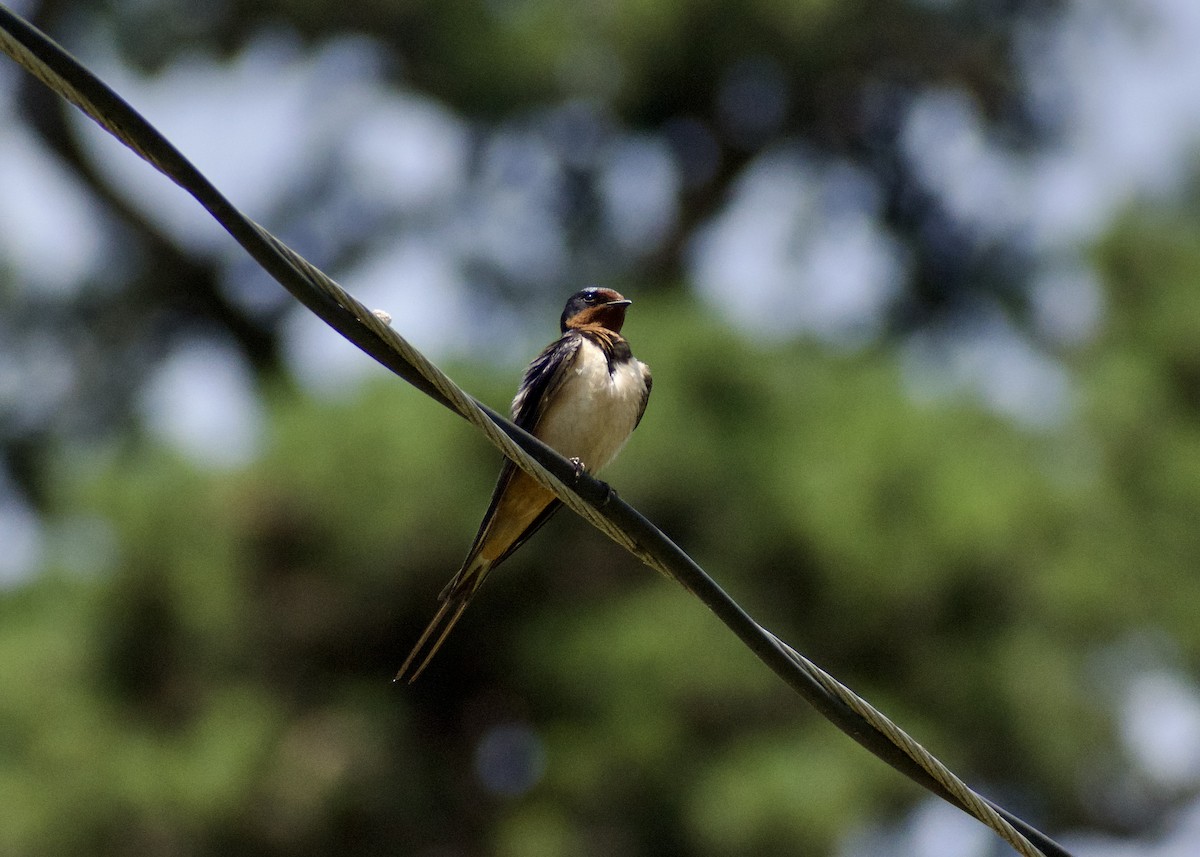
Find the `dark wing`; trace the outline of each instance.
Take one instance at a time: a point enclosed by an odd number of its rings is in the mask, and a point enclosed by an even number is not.
[[[651,372],[648,366],[641,364],[645,383],[645,388],[640,405],[640,407],[634,428],[636,429],[640,422],[645,412],[651,392],[653,381]]]
[[[541,527],[562,504],[556,499],[552,500],[510,546],[492,562],[477,562],[478,553],[504,494],[509,488],[518,469],[512,462],[506,459],[481,525],[464,563],[439,596],[442,604],[397,673],[395,679],[414,681],[425,668],[441,646],[490,570],[503,561]],[[581,338],[571,331],[542,351],[526,370],[513,403],[513,421],[524,429],[534,433],[549,400],[562,384],[579,351]]]
[[[536,435],[536,426],[554,392],[561,386],[577,356],[582,340],[578,334],[570,332],[545,348],[527,367],[512,405],[513,423]],[[519,468],[506,457],[489,505],[468,555],[468,563],[482,541],[502,496]],[[556,498],[547,507],[495,562],[492,567],[505,560],[544,524],[560,508],[561,502]]]
[[[527,367],[512,405],[512,416],[514,423],[529,432],[535,433],[536,426],[554,392],[561,386],[577,356],[583,340],[581,334],[571,331],[544,349]]]

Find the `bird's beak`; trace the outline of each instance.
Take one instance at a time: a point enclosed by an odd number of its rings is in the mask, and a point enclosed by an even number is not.
[[[632,301],[628,299],[622,299],[620,300],[610,301],[605,304],[605,306],[613,307],[622,306],[626,307],[632,304]]]

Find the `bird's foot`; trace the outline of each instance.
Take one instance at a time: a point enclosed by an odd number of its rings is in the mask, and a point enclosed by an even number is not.
[[[605,505],[617,496],[615,492],[608,483],[592,477],[597,490],[588,489],[586,496],[594,498],[594,502],[601,506]],[[567,460],[573,465],[575,480],[577,484],[586,471],[586,465],[577,457],[572,457]]]

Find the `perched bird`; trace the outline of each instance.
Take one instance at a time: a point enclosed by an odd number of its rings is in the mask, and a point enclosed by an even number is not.
[[[650,368],[633,357],[628,342],[619,334],[630,302],[614,290],[594,287],[577,292],[568,299],[560,320],[561,337],[543,350],[527,367],[512,405],[512,420],[574,463],[578,469],[594,474],[614,459],[640,421],[652,389]],[[415,681],[442,644],[489,572],[522,545],[559,507],[562,502],[510,461],[505,460],[488,508],[463,565],[440,594],[441,606],[394,678]]]

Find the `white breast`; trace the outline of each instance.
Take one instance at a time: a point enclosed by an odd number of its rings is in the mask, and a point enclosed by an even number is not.
[[[590,473],[595,473],[612,461],[628,439],[636,424],[646,390],[645,365],[634,359],[617,364],[611,374],[604,353],[597,345],[586,339],[582,342],[567,378],[556,392],[553,403],[542,417],[536,431],[537,436],[565,457],[579,459]]]

